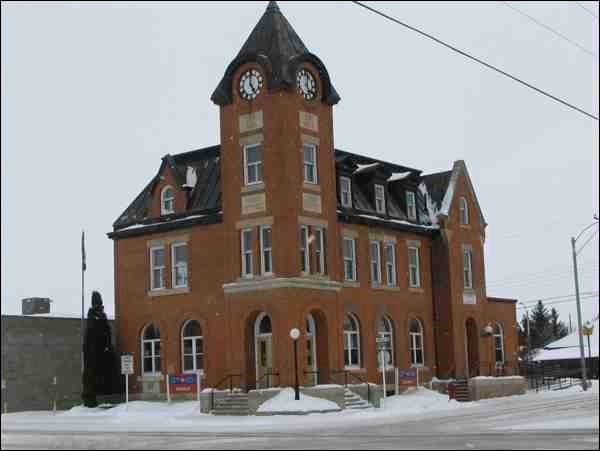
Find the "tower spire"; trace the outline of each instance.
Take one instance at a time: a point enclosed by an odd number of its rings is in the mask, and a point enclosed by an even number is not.
[[[279,7],[276,1],[270,1],[268,5],[267,9],[268,13],[270,11],[279,11]]]

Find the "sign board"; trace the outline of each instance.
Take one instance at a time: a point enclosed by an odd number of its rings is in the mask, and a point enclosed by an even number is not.
[[[376,339],[376,343],[388,343],[390,340],[390,338],[388,337],[377,337]]]
[[[180,394],[183,393],[196,393],[198,389],[198,380],[197,374],[189,374],[169,375],[168,381],[169,385],[170,393]]]
[[[122,355],[121,358],[121,374],[124,375],[129,375],[134,374],[133,355]]]
[[[399,385],[404,386],[417,386],[417,369],[412,368],[406,370],[400,369],[398,378],[399,380]]]

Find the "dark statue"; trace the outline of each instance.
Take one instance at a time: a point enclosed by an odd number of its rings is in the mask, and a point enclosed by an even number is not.
[[[88,311],[86,329],[84,339],[84,357],[83,390],[82,397],[85,407],[98,407],[97,395],[108,395],[119,391],[115,384],[119,381],[116,355],[113,347],[111,330],[104,308],[100,293],[95,290],[92,294],[92,305]]]

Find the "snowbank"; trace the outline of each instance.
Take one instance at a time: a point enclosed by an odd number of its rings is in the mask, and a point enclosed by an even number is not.
[[[294,412],[313,412],[339,410],[338,405],[330,401],[324,399],[311,397],[300,393],[300,400],[295,400],[295,394],[294,390],[290,388],[286,388],[276,396],[265,402],[258,408],[258,412],[263,413]]]
[[[413,390],[401,395],[389,397],[385,398],[385,405],[384,410],[392,412],[396,414],[405,415],[412,415],[421,413],[436,412],[465,408],[468,404],[462,404],[454,400],[449,400],[448,395],[441,394],[437,392],[423,388],[417,390]]]

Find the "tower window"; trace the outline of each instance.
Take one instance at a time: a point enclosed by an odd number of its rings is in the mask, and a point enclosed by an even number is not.
[[[459,201],[460,225],[468,225],[469,223],[469,213],[467,201],[464,197],[461,197]]]
[[[303,145],[304,165],[304,181],[307,183],[316,184],[318,183],[317,172],[317,150],[316,146],[308,144]]]
[[[249,145],[244,147],[244,170],[245,184],[249,185],[261,183],[263,179],[262,145],[258,144],[259,145]]]

